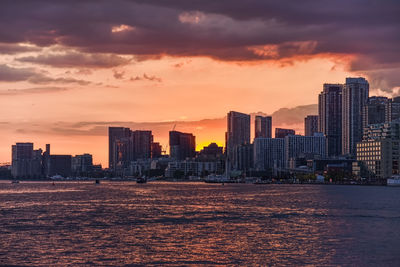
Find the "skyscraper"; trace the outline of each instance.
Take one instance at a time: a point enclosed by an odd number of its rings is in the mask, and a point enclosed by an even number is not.
[[[20,178],[38,178],[41,176],[42,168],[42,149],[34,150],[33,147],[33,143],[16,143],[16,145],[12,145],[12,169],[11,169],[13,177]]]
[[[305,132],[305,136],[313,136],[315,132],[316,134],[318,131],[318,116],[316,115],[307,115],[309,116],[305,117],[304,122]]]
[[[367,103],[369,94],[369,85],[368,81],[364,78],[346,78],[346,83],[344,86],[342,96],[342,153],[350,155],[355,157],[356,151],[356,144],[362,140],[363,129],[362,116],[364,107]]]
[[[285,152],[284,139],[280,138],[256,138],[254,141],[254,166],[255,170],[260,171],[272,171],[272,170],[284,168],[285,158]]]
[[[255,138],[271,138],[272,136],[272,117],[270,116],[256,116],[255,119]]]
[[[327,140],[327,152],[329,157],[341,155],[342,151],[342,94],[343,84],[323,84],[323,91],[319,94],[318,109],[318,117],[319,121],[318,126],[318,131],[322,133],[326,136]]]
[[[109,139],[109,168],[111,169],[115,169],[117,161],[117,154],[115,148],[118,147],[114,144],[118,139],[131,137],[130,136],[130,132],[131,132],[129,128],[117,127],[109,127],[109,135],[108,133]]]
[[[386,112],[388,112],[387,107],[389,100],[387,97],[380,97],[374,96],[368,98],[368,101],[363,110],[363,128],[367,127],[368,125],[373,124],[384,123],[386,120],[387,116]]]
[[[170,131],[169,134],[170,156],[172,158],[176,160],[184,160],[187,158],[193,158],[195,155],[195,136],[192,135],[194,134],[188,133],[184,133],[176,131]]]
[[[153,136],[151,131],[146,131],[140,130],[132,131],[128,128],[118,127],[109,127],[109,169],[115,170],[117,166],[126,168],[133,161],[140,159],[150,159],[152,154],[151,153],[152,150]]]
[[[241,145],[250,144],[250,115],[237,112],[231,110],[227,115],[227,121],[226,144],[226,150],[229,168],[236,165],[237,160],[235,150],[236,152],[236,147]]]
[[[390,122],[395,120],[400,119],[400,98],[399,96],[397,97],[392,98],[394,99],[389,99],[387,104],[386,107],[386,117],[385,122]]]
[[[317,133],[313,136],[289,135],[285,137],[285,155],[286,167],[289,167],[289,160],[298,158],[297,157],[309,155],[309,156],[322,158],[326,157],[326,137],[321,133]]]

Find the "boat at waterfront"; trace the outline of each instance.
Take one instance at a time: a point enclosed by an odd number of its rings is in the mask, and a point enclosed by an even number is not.
[[[400,186],[400,176],[398,175],[394,176],[391,176],[393,177],[387,179],[387,186]]]
[[[147,183],[147,179],[144,177],[138,177],[136,180],[137,183]]]
[[[19,180],[12,180],[11,183],[14,184],[18,184],[19,182]]]

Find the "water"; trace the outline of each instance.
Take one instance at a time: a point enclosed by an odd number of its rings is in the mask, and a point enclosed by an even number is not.
[[[356,186],[293,185],[247,185],[187,183],[156,183],[140,184],[124,182],[104,182],[99,185],[81,182],[56,182],[55,187],[49,182],[22,182],[17,185],[4,180],[0,185],[0,265],[7,265],[159,265],[328,265],[400,265],[400,188]]]

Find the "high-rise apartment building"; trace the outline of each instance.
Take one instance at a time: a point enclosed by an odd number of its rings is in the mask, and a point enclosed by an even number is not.
[[[398,175],[400,172],[400,121],[393,121],[393,122],[377,124],[371,124],[364,128],[363,140],[357,144],[357,160],[362,162],[368,171],[369,176],[379,179],[384,179],[389,178],[393,175]]]
[[[254,157],[254,169],[258,171],[267,171],[284,168],[285,158],[285,152],[284,139],[280,138],[256,138],[253,145]]]
[[[295,135],[295,130],[291,129],[277,128],[275,130],[275,138],[284,138],[289,135]]]
[[[109,139],[109,168],[114,170],[118,161],[117,156],[118,158],[118,154],[116,150],[118,146],[116,145],[116,141],[125,138],[129,138],[131,132],[129,128],[117,127],[109,127],[109,131],[108,135]]]
[[[356,152],[356,144],[362,140],[363,128],[363,110],[365,105],[367,105],[369,93],[369,85],[368,81],[364,78],[346,78],[346,82],[343,89],[342,94],[342,153],[351,156],[355,156]]]
[[[318,132],[322,133],[326,136],[327,142],[327,152],[330,157],[334,156],[338,156],[342,154],[342,94],[343,84],[323,84],[323,91],[319,94],[318,105]]]
[[[392,98],[394,99],[389,99],[387,104],[386,107],[386,115],[385,122],[389,122],[400,119],[400,98],[399,96],[397,97]]]
[[[255,138],[271,138],[272,136],[272,117],[270,116],[256,116],[255,119]]]
[[[285,137],[285,155],[286,167],[288,167],[288,163],[290,159],[295,159],[301,156],[310,156],[314,158],[316,157],[323,158],[327,157],[326,150],[326,140],[325,136],[321,133],[317,133],[312,136],[289,135]]]
[[[151,131],[146,131],[140,130],[132,131],[128,128],[118,127],[109,127],[109,165],[112,170],[116,170],[117,166],[120,168],[125,168],[129,166],[131,162],[141,159],[150,159],[152,155],[153,136]]]
[[[387,116],[386,112],[388,112],[387,108],[389,101],[390,100],[386,97],[380,97],[375,96],[367,98],[369,99],[363,110],[363,128],[367,127],[368,125],[373,124],[384,123],[386,120]]]
[[[170,158],[177,160],[184,160],[187,158],[193,158],[195,155],[195,146],[196,148],[195,141],[195,137],[193,134],[189,133],[184,133],[176,131],[170,131],[169,134]]]
[[[16,145],[12,145],[12,167],[11,171],[14,178],[40,178],[42,171],[42,149],[34,150],[33,147],[33,143],[16,143]]]
[[[313,136],[315,132],[316,134],[318,131],[318,116],[316,115],[309,115],[305,117],[304,122],[305,136]]]
[[[226,141],[227,167],[230,168],[237,166],[237,153],[235,153],[237,146],[250,144],[250,115],[232,111],[227,114],[227,124]]]

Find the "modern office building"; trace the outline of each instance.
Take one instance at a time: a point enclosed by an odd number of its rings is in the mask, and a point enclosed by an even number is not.
[[[152,155],[153,142],[153,136],[151,131],[141,130],[137,130],[133,131],[128,128],[118,127],[109,127],[109,167],[115,171],[117,167],[120,168],[127,168],[131,163],[133,161],[144,159],[150,159]]]
[[[318,126],[318,132],[322,133],[326,136],[327,142],[327,153],[329,157],[333,157],[338,156],[342,154],[342,94],[343,84],[323,84],[323,91],[319,94],[318,109],[318,117],[319,121]]]
[[[115,150],[118,146],[116,145],[116,141],[125,138],[129,138],[131,133],[130,129],[129,128],[117,127],[109,127],[108,135],[109,139],[109,168],[111,169],[115,169],[118,159],[117,160],[118,154],[116,150]]]
[[[400,98],[399,96],[397,97],[392,98],[394,99],[389,99],[387,104],[386,107],[386,117],[385,122],[389,122],[400,119]]]
[[[385,112],[388,112],[387,106],[390,101],[387,97],[380,97],[375,96],[367,98],[369,99],[363,110],[363,128],[368,126],[370,124],[375,124],[384,123],[386,120],[388,116]]]
[[[47,176],[50,177],[57,175],[59,175],[65,178],[71,176],[72,172],[72,156],[70,155],[49,155],[49,158],[48,165],[49,163]]]
[[[285,160],[285,152],[284,139],[280,138],[256,138],[253,145],[254,157],[254,169],[257,171],[266,171],[280,169],[284,168]]]
[[[228,169],[236,168],[238,166],[237,157],[237,146],[250,144],[250,115],[232,111],[227,114],[227,121],[226,144],[227,166]]]
[[[12,145],[12,167],[11,171],[13,177],[18,178],[40,178],[42,171],[42,149],[34,150],[33,143],[17,143],[14,145]]]
[[[357,160],[361,162],[366,167],[371,177],[379,179],[385,179],[390,177],[395,174],[399,174],[400,156],[400,121],[394,121],[389,123],[373,124],[368,125],[364,130],[363,138],[362,142],[357,143]]]
[[[171,131],[170,130],[169,135],[170,157],[175,160],[184,160],[187,158],[191,158],[195,157],[196,152],[195,151],[195,137],[193,134],[189,133],[184,133],[176,131]]]
[[[327,156],[326,151],[326,140],[325,136],[321,133],[317,133],[312,136],[289,135],[285,137],[285,162],[286,162],[285,166],[288,167],[289,160],[294,160],[300,157],[324,158]]]
[[[291,129],[277,128],[275,130],[275,138],[284,138],[289,135],[295,135],[295,130]]]
[[[253,156],[254,152],[253,151],[253,144],[241,144],[243,145],[238,145],[234,147],[234,157],[235,161],[234,161],[232,166],[234,170],[240,171],[244,173],[248,173],[253,167]]]
[[[134,161],[140,159],[150,159],[151,157],[151,151],[153,140],[153,136],[151,131],[135,130],[137,131],[131,131],[131,134],[130,138],[132,143],[131,146],[132,151],[131,152],[131,160]]]
[[[313,136],[315,132],[316,134],[318,131],[318,115],[309,115],[305,117],[304,122],[305,136]]]
[[[73,174],[78,175],[86,175],[91,172],[93,171],[93,158],[91,154],[84,154],[80,155],[77,155],[71,158],[71,169]]]
[[[272,136],[272,117],[270,116],[256,116],[255,119],[255,138],[271,138]]]
[[[342,95],[342,153],[346,155],[355,156],[356,154],[356,144],[362,140],[363,128],[363,110],[368,101],[369,91],[369,85],[368,81],[364,78],[346,78],[346,82],[343,88]]]

